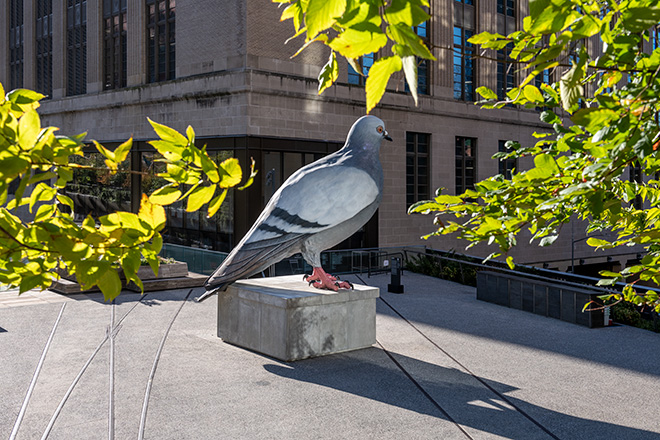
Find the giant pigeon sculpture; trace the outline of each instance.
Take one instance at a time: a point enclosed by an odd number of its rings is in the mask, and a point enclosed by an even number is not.
[[[336,245],[353,234],[370,219],[382,200],[383,170],[378,156],[382,139],[392,140],[385,129],[383,121],[376,117],[367,115],[357,120],[349,131],[345,144],[340,150],[302,168],[291,175],[272,197],[250,230],[205,283],[207,292],[199,297],[198,302],[223,289],[233,282],[260,272],[281,260],[297,253],[302,253],[305,261],[313,267],[313,273],[305,279],[314,287],[335,290],[352,287],[349,283],[341,281],[322,270],[320,256],[321,252]]]

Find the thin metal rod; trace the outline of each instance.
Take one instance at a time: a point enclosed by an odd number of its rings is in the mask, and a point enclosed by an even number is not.
[[[110,339],[109,362],[109,393],[108,436],[108,440],[114,440],[114,434],[115,416],[114,412],[115,406],[115,341],[115,335],[114,331],[115,325],[115,303],[114,299],[111,303],[111,321],[108,330],[108,336]]]
[[[40,359],[34,373],[26,395],[11,433],[9,439],[14,440],[16,436],[26,410],[30,398],[41,370],[44,361],[52,340],[61,318],[66,305],[66,302],[62,306],[58,316],[51,331],[50,335],[44,348]]]
[[[156,354],[146,387],[138,435],[138,440],[143,440],[146,423],[146,420],[148,408],[148,404],[152,387],[153,381],[161,354],[170,331],[179,313],[187,301],[193,290],[191,288],[172,318],[164,334]]]
[[[105,336],[83,366],[63,397],[51,418],[40,440],[46,440],[50,433],[60,413],[75,387],[86,370],[102,347],[109,338],[109,332],[106,332]],[[123,321],[147,295],[147,293],[141,297],[139,301],[135,303],[131,309],[126,312],[115,326],[111,333],[116,334],[120,330],[121,324]]]

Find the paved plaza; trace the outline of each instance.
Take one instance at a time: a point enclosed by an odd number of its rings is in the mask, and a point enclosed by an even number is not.
[[[114,306],[104,303],[100,294],[64,296],[51,293],[29,293],[18,298],[15,292],[0,292],[0,438],[33,439],[76,439],[130,438],[163,439],[472,439],[660,439],[660,335],[627,326],[591,329],[476,300],[473,288],[408,272],[402,278],[406,294],[387,293],[388,275],[349,277],[350,282],[381,287],[381,299],[377,300],[377,345],[363,350],[286,363],[225,343],[216,337],[216,297],[199,304],[193,300],[203,289],[162,291],[144,295],[123,293]]]

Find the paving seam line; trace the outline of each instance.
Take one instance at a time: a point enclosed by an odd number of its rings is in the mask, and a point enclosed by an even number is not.
[[[457,364],[462,369],[471,376],[477,380],[488,389],[510,405],[517,411],[535,425],[555,440],[560,440],[560,438],[555,435],[548,429],[513,402],[505,395],[495,389],[484,380],[474,373],[468,368],[426,335],[383,298],[379,297],[380,300],[409,325],[435,347]],[[365,282],[360,277],[356,275],[363,283]],[[402,366],[398,367],[403,370]]]
[[[102,347],[110,337],[110,335],[116,336],[120,329],[122,323],[127,316],[146,298],[148,294],[143,294],[140,298],[121,318],[114,326],[114,328],[110,331],[106,331],[106,334],[104,338],[98,345],[95,350],[90,356],[77,375],[63,397],[51,418],[40,440],[46,440],[50,433],[60,413],[69,397],[86,370]]]

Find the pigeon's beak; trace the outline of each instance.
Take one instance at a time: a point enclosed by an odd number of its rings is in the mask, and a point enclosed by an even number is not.
[[[383,135],[384,139],[388,140],[389,141],[393,141],[393,140],[389,135],[387,131],[384,131]]]

